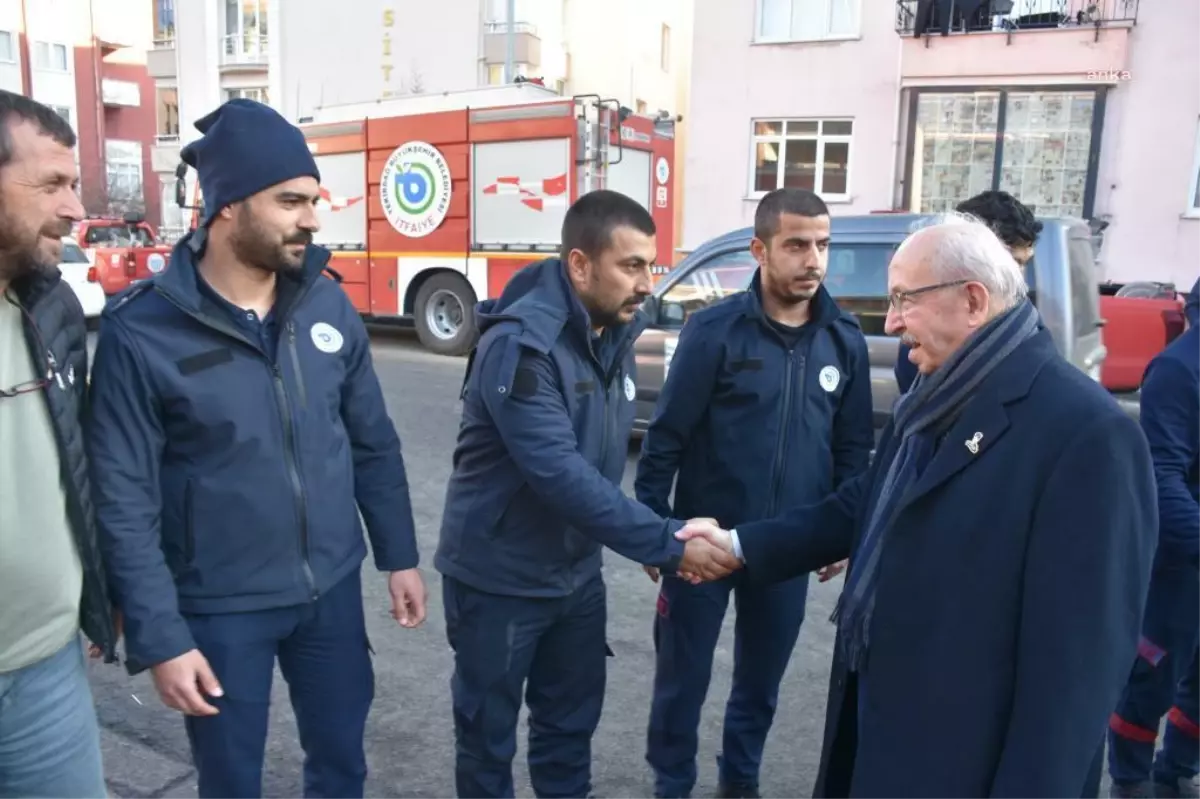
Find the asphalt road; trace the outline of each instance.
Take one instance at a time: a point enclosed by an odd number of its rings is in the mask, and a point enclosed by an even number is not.
[[[439,575],[430,567],[460,414],[457,398],[465,361],[425,353],[407,331],[374,332],[376,364],[390,411],[402,439],[430,603],[428,621],[417,631],[402,630],[390,617],[385,581],[368,565],[364,588],[369,633],[376,651],[376,698],[367,728],[368,797],[448,797],[454,795],[452,722],[449,691],[452,657],[445,639]],[[636,564],[607,552],[605,572],[609,590],[609,642],[617,657],[610,659],[605,711],[593,745],[594,793],[610,797],[652,797],[652,779],[644,759],[644,742],[653,673],[652,623],[656,589]],[[181,717],[160,704],[147,674],[130,678],[121,666],[92,663],[91,677],[101,725],[111,793],[120,797],[196,796],[196,785]],[[818,761],[833,630],[828,618],[842,582],[841,576],[826,586],[812,582],[807,618],[782,690],[775,725],[766,749],[760,787],[765,796],[810,796]],[[263,783],[266,797],[303,796],[300,748],[284,682],[277,672]],[[729,689],[732,660],[732,606],[719,647],[700,733],[700,778],[694,796],[712,796],[716,788],[715,756],[720,746],[722,714]],[[524,759],[524,722],[514,767],[518,795],[531,796]],[[624,486],[631,491],[634,457],[630,457]]]

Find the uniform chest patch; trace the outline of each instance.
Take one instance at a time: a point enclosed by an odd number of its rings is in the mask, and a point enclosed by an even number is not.
[[[323,322],[316,322],[311,329],[311,337],[314,345],[319,351],[329,354],[337,353],[342,348],[344,341],[342,334],[330,324]]]
[[[819,373],[818,380],[821,387],[827,392],[834,392],[840,383],[840,373],[836,367],[830,365],[822,368]]]
[[[626,399],[631,402],[636,398],[636,387],[633,381],[629,375],[624,376],[624,391]]]

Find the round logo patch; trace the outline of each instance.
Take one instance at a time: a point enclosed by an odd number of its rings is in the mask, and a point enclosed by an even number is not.
[[[436,230],[446,216],[452,192],[451,174],[445,158],[433,145],[419,141],[405,143],[392,152],[382,170],[380,184],[380,198],[384,213],[392,227],[406,237],[417,238],[426,236]]]
[[[668,162],[665,157],[659,157],[656,162],[655,169],[655,175],[657,180],[660,185],[666,185],[669,179],[670,174],[670,170]]]
[[[342,348],[344,341],[343,335],[329,323],[319,322],[313,325],[311,329],[311,337],[315,347],[322,352],[331,354],[336,353]]]
[[[833,392],[839,384],[840,380],[840,374],[836,367],[830,365],[821,369],[818,377],[820,386],[827,392]]]
[[[633,381],[629,375],[626,375],[624,379],[624,390],[625,396],[628,401],[633,401],[636,396],[636,387]]]
[[[151,273],[156,274],[162,272],[165,267],[166,263],[165,259],[161,253],[151,253],[147,259],[147,268]]]

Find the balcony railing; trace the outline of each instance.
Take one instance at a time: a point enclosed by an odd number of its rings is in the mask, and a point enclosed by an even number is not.
[[[510,25],[505,21],[492,21],[485,23],[484,32],[489,35],[496,34],[506,34]],[[523,33],[538,36],[537,26],[529,22],[517,21],[513,23],[513,32],[518,35]]]
[[[1136,24],[1139,0],[896,0],[896,31],[903,35],[966,33],[989,31],[1015,31],[1091,27],[1095,28]]]
[[[264,35],[233,34],[223,37],[221,66],[241,65],[246,66],[266,65],[268,58],[268,37]]]
[[[175,38],[173,34],[169,36],[162,36],[153,40],[153,49],[171,49],[175,47]]]

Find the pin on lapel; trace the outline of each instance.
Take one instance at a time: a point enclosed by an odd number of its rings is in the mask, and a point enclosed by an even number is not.
[[[975,432],[971,439],[965,441],[965,445],[972,455],[978,454],[979,450],[979,443],[983,437],[983,432]]]

